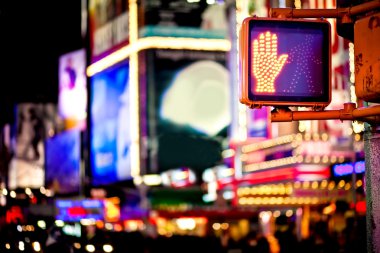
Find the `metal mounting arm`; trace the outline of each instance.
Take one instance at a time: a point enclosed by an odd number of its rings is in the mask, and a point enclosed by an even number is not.
[[[287,108],[275,108],[271,113],[271,122],[287,122],[303,120],[334,120],[332,119],[349,120],[353,121],[357,120],[370,123],[380,122],[380,105],[370,107],[360,108],[356,108],[356,103],[345,103],[343,109],[337,110],[313,111],[292,111]]]

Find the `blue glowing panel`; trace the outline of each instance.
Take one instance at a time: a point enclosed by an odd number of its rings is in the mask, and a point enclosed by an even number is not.
[[[90,119],[90,159],[92,182],[95,185],[109,184],[131,178],[130,147],[131,140],[130,133],[130,123],[129,80],[129,65],[127,61],[119,65],[114,67],[92,77],[91,82],[91,91],[90,106],[91,110]]]
[[[80,188],[80,143],[81,139],[79,130],[71,130],[69,131],[63,132],[50,138],[45,141],[45,185],[49,188],[53,189],[56,193],[64,194],[69,193],[78,193]]]
[[[360,174],[365,172],[365,162],[363,161],[357,161],[359,162],[351,163],[337,164],[333,166],[333,170],[334,176],[341,176],[350,175],[355,172],[356,174]]]
[[[104,220],[104,216],[105,208],[104,201],[100,200],[93,199],[75,200],[59,200],[61,199],[55,201],[55,216],[56,220],[61,220],[67,222],[77,222],[83,219]]]
[[[271,133],[270,129],[271,125],[269,123],[269,118],[270,112],[268,107],[264,107],[260,109],[250,110],[247,111],[247,134],[248,138],[270,138],[270,133]]]

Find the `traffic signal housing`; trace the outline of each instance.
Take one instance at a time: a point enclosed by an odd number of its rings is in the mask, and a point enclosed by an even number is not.
[[[243,21],[240,32],[240,67],[240,102],[254,108],[259,108],[263,106],[295,106],[312,107],[318,109],[326,107],[331,102],[331,30],[330,23],[325,20],[290,19],[249,17]]]
[[[361,99],[367,102],[371,102],[380,103],[380,49],[379,45],[380,39],[380,12],[363,18],[356,21],[354,27],[355,39],[354,37],[355,53],[355,92],[358,99]]]

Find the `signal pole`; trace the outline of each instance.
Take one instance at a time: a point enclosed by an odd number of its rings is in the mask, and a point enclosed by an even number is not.
[[[354,120],[363,117],[361,120],[365,123],[364,141],[365,161],[365,181],[366,201],[367,209],[366,213],[367,235],[367,252],[372,253],[380,253],[380,136],[379,105],[372,108],[358,108],[349,104],[345,104],[345,108],[340,111],[331,112],[321,111],[312,113],[308,115],[304,115],[299,112],[292,113],[287,110],[278,110],[272,113],[272,121],[277,122],[281,121],[306,120],[329,119]],[[365,37],[361,38],[356,34],[356,40],[361,43],[355,43],[355,66],[357,66],[356,57],[358,52],[362,53],[361,57],[375,57],[375,60],[368,60],[365,62],[360,62],[360,68],[366,71],[360,78],[365,80],[363,82],[355,81],[357,97],[362,96],[363,101],[380,103],[380,86],[378,89],[380,72],[380,56],[377,50],[371,50],[379,46],[370,39],[367,41]],[[269,11],[272,17],[294,18],[341,18],[345,23],[354,22],[355,16],[369,16],[374,13],[379,12],[380,6],[380,0],[376,0],[350,7],[333,9],[329,10],[325,9],[317,9],[301,10],[285,8],[273,8]],[[374,26],[370,26],[371,31],[370,38],[375,36],[377,39],[380,35],[380,20],[379,16],[374,15],[372,19],[376,21]],[[355,70],[356,74],[360,71]]]
[[[365,179],[366,198],[367,208],[366,214],[367,232],[367,251],[373,253],[380,253],[380,154],[380,130],[378,126],[371,126],[366,123],[366,128],[364,134],[365,168],[366,166]]]

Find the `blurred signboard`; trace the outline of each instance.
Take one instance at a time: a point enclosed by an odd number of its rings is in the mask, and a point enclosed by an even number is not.
[[[129,15],[128,0],[89,0],[89,29],[91,57],[91,62],[94,62],[109,54],[122,46],[127,45],[129,41]]]
[[[85,49],[80,49],[60,56],[59,61],[59,83],[58,106],[58,110],[59,116],[65,120],[66,124],[66,128],[70,128],[77,127],[81,129],[85,129],[87,110],[87,84],[85,71],[86,65],[86,54]]]
[[[79,130],[72,130],[62,132],[50,138],[46,139],[45,144],[45,187],[52,190],[58,194],[79,193],[81,184],[80,172],[81,158],[81,135]]]
[[[146,96],[144,108],[149,116],[146,129],[148,154],[150,173],[156,173],[173,168],[184,167],[204,169],[211,167],[221,161],[222,140],[227,137],[227,129],[231,121],[230,102],[230,91],[229,74],[226,65],[226,52],[180,50],[148,50],[146,54],[148,67],[145,78],[146,82]]]
[[[59,124],[56,118],[56,108],[54,104],[30,103],[23,103],[16,106],[16,121],[11,133],[12,137],[11,142],[11,148],[13,156],[9,165],[9,177],[8,181],[10,189],[19,188],[27,188],[25,187],[38,188],[44,186],[44,169],[45,159],[44,140],[57,131]]]
[[[55,208],[56,212],[55,216],[56,220],[60,220],[68,222],[78,222],[83,219],[105,220],[104,219],[105,205],[103,200],[82,199],[80,200],[69,200],[57,199],[55,202]]]
[[[131,162],[130,155],[131,135],[131,123],[129,81],[129,62],[127,61],[122,63],[93,76],[90,81],[91,88],[90,107],[90,157],[91,177],[93,185],[103,185],[117,182],[131,178]]]
[[[217,1],[214,3],[208,3],[208,1],[163,0],[154,1],[144,0],[141,4],[143,16],[139,19],[141,28],[140,33],[141,36],[153,36],[176,37],[215,38],[226,38],[228,25],[225,2]]]

